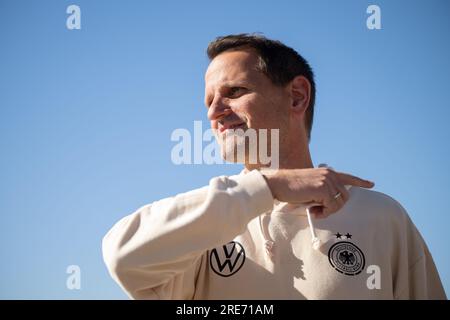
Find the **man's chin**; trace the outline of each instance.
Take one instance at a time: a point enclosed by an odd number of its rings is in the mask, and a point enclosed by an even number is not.
[[[246,156],[242,152],[238,152],[239,147],[238,145],[233,143],[233,144],[226,147],[222,146],[221,151],[221,155],[223,159],[227,162],[234,163],[240,163],[245,164],[246,160]]]

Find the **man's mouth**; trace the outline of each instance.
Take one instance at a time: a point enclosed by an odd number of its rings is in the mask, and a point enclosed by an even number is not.
[[[219,132],[221,133],[225,133],[229,130],[235,130],[240,129],[245,130],[246,128],[247,127],[245,122],[239,122],[241,123],[229,124],[225,124],[219,127]]]

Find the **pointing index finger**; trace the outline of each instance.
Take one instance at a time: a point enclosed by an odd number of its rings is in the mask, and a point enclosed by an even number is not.
[[[369,180],[365,180],[355,176],[345,173],[340,173],[339,171],[338,176],[339,180],[345,185],[349,185],[361,187],[366,188],[372,188],[375,184]]]

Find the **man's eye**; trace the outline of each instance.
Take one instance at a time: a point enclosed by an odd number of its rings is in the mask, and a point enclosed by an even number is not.
[[[246,88],[240,87],[231,87],[229,91],[229,95],[230,97],[234,97],[238,95],[243,93],[245,89]]]

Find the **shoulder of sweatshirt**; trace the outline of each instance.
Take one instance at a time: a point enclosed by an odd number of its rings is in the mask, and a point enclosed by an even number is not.
[[[368,234],[372,234],[374,238],[379,240],[383,239],[392,244],[396,243],[400,246],[392,248],[398,250],[401,248],[409,248],[410,253],[411,263],[423,256],[426,249],[426,243],[404,207],[396,200],[390,196],[381,192],[357,187],[353,187],[350,191],[350,199],[344,208],[344,215],[347,214],[349,219],[356,220],[354,223]]]
[[[394,198],[384,193],[368,189],[357,187],[353,187],[349,190],[350,194],[350,199],[346,205],[349,210],[350,211],[363,216],[367,219],[397,225],[397,227],[404,227],[413,224],[405,208]]]

